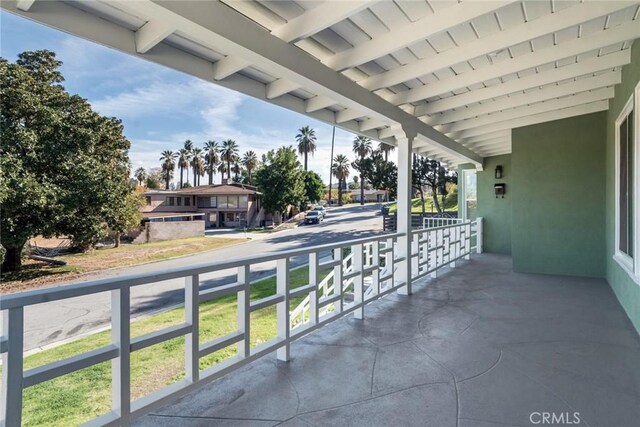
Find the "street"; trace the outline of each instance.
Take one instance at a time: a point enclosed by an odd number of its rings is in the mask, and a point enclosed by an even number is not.
[[[275,252],[303,247],[314,246],[365,237],[382,232],[382,221],[379,204],[369,204],[364,206],[355,205],[329,208],[325,221],[318,225],[302,225],[296,228],[265,235],[256,235],[254,240],[216,250],[170,260],[113,270],[91,276],[91,279],[162,271],[166,269],[185,266]],[[65,300],[25,307],[24,351],[27,351],[92,331],[107,326],[111,319],[110,295],[108,292]],[[184,279],[177,279],[131,288],[131,317],[137,317],[179,304],[184,303]],[[236,281],[235,271],[228,270],[200,276],[202,290]],[[275,262],[252,266],[251,280],[255,281],[275,273]],[[306,257],[292,258],[292,266],[298,266],[307,262]]]

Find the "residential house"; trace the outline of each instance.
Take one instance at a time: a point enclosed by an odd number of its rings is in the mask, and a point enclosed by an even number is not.
[[[364,200],[366,203],[377,202],[385,202],[385,197],[387,193],[383,190],[364,189]],[[359,189],[355,189],[348,192],[350,193],[352,202],[356,203],[360,203],[360,194],[361,194]]]
[[[146,203],[142,210],[144,217],[152,221],[154,217],[163,217],[167,220],[176,221],[190,220],[183,214],[192,213],[203,214],[206,228],[233,228],[245,226],[257,226],[264,217],[264,213],[261,204],[261,194],[255,186],[233,183],[226,184],[205,185],[174,190],[151,190],[144,192]]]

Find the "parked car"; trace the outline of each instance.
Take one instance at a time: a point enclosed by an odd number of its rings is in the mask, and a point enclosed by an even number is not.
[[[312,223],[318,224],[323,220],[323,216],[322,215],[319,211],[313,210],[306,213],[305,220],[304,219],[305,224],[314,224]]]
[[[320,212],[320,213],[324,219],[326,217],[327,213],[326,209],[322,206],[317,206],[312,210],[315,211]]]

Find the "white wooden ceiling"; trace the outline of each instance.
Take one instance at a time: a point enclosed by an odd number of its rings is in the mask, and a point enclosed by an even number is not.
[[[629,63],[631,41],[640,37],[639,1],[591,0],[551,0],[499,1],[477,0],[314,1],[226,0],[222,3],[202,1],[184,2],[107,0],[86,2],[24,1],[1,3],[3,9],[181,70],[336,125],[394,145],[408,127],[419,133],[416,151],[453,165],[511,152],[511,128],[605,110],[624,65]],[[131,32],[131,42],[123,39]]]

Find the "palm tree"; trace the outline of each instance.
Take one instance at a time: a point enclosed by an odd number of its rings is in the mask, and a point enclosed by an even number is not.
[[[344,154],[339,154],[334,157],[334,162],[331,169],[333,174],[338,180],[338,203],[341,207],[342,203],[342,188],[343,182],[345,182],[349,175],[349,166],[350,166],[348,158]],[[331,191],[331,189],[328,190]]]
[[[297,131],[299,132],[296,136],[296,141],[298,144],[298,150],[300,154],[304,156],[304,170],[307,171],[307,166],[308,154],[310,153],[313,155],[317,148],[315,130],[308,126],[304,126]]]
[[[238,156],[239,148],[237,144],[234,140],[228,139],[222,142],[221,159],[226,162],[227,177],[229,181],[231,178],[231,164],[237,161]]]
[[[205,175],[205,166],[203,156],[204,151],[200,148],[193,148],[192,153],[191,166],[193,170],[194,186],[200,185],[200,177]]]
[[[381,142],[380,142],[378,146],[378,150],[384,154],[384,157],[385,161],[388,161],[388,157],[389,153],[395,150],[395,147],[392,145]]]
[[[256,153],[251,150],[245,153],[242,159],[242,163],[246,170],[248,175],[249,184],[252,184],[252,173],[258,165],[258,159]]]
[[[224,175],[227,169],[226,168],[226,163],[224,162],[219,162],[217,170],[221,175],[224,180]]]
[[[240,180],[241,167],[240,166],[238,162],[236,161],[233,166],[234,178],[234,182],[239,182]]]
[[[180,172],[180,188],[183,188],[183,175],[185,168],[187,171],[187,183],[188,181],[188,170],[191,158],[191,150],[185,149],[187,148],[183,148],[179,150],[178,165]],[[191,141],[186,141],[189,142]]]
[[[206,152],[205,157],[206,167],[209,177],[209,185],[213,184],[214,171],[220,160],[219,152],[220,148],[217,142],[212,140],[210,140],[205,143],[204,148]]]
[[[170,150],[166,150],[162,152],[160,159],[163,177],[165,181],[165,189],[169,189],[170,182],[173,176],[174,171],[176,166],[176,159],[178,158],[178,154]]]
[[[366,156],[372,152],[372,143],[370,139],[366,137],[362,136],[356,136],[353,142],[353,152],[360,157],[360,162],[362,162]],[[364,206],[364,178],[361,170],[360,175],[360,204]]]
[[[146,170],[142,167],[140,167],[135,171],[134,175],[140,186],[142,186],[146,180],[147,174]]]

